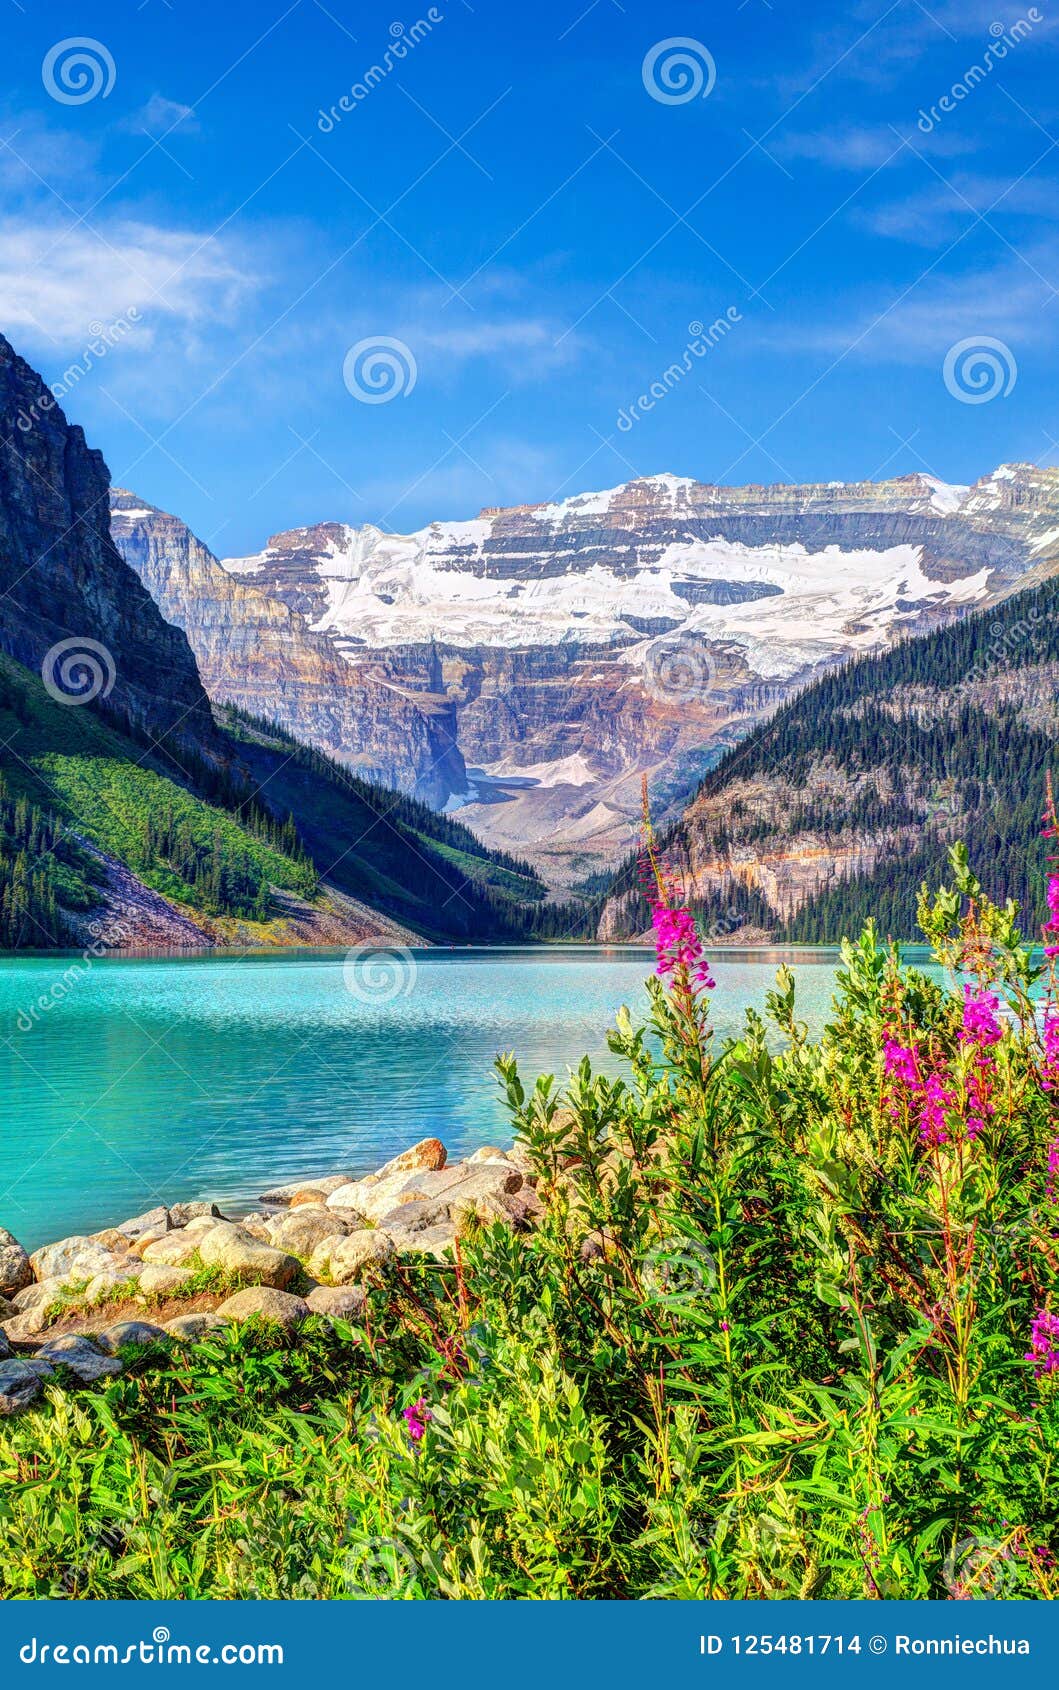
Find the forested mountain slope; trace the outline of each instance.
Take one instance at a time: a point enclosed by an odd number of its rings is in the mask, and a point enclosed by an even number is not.
[[[873,915],[882,931],[904,939],[916,936],[915,905],[920,882],[944,875],[947,844],[962,838],[988,893],[1019,898],[1031,929],[1042,921],[1046,854],[1040,838],[1045,779],[1059,734],[1059,581],[1052,577],[978,614],[877,655],[859,658],[817,681],[726,755],[704,781],[680,821],[667,831],[666,843],[710,929],[720,938],[833,941]],[[600,935],[611,939],[642,931],[648,920],[631,859],[619,873],[601,914]]]

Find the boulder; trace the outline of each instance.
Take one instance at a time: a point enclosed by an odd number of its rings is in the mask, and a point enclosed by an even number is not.
[[[38,1281],[26,1286],[11,1299],[13,1306],[20,1315],[34,1307],[47,1305],[58,1300],[66,1287],[66,1283],[61,1277]]]
[[[145,1264],[172,1266],[185,1266],[197,1253],[202,1237],[206,1236],[209,1228],[202,1232],[194,1232],[189,1228],[171,1232],[147,1244],[141,1254]]]
[[[355,1229],[336,1212],[324,1206],[310,1206],[306,1205],[286,1211],[268,1223],[268,1239],[275,1247],[305,1259],[310,1258],[319,1245],[329,1238],[344,1236]]]
[[[424,1170],[415,1173],[399,1170],[382,1179],[371,1176],[341,1187],[327,1199],[330,1209],[353,1209],[373,1223],[403,1202],[434,1195],[460,1176],[457,1170]]]
[[[500,1221],[516,1230],[525,1231],[536,1225],[545,1210],[534,1189],[527,1187],[515,1193],[498,1192],[473,1195],[454,1201],[451,1207],[452,1216],[457,1225],[468,1215],[472,1214],[485,1225]]]
[[[392,1158],[372,1175],[368,1177],[374,1181],[381,1181],[401,1172],[413,1172],[444,1169],[447,1161],[447,1151],[442,1142],[435,1138],[427,1138]]]
[[[47,1329],[47,1312],[50,1305],[46,1301],[6,1321],[4,1329],[9,1340],[18,1343],[34,1338]]]
[[[507,1162],[509,1158],[507,1152],[493,1146],[483,1146],[472,1153],[467,1159],[467,1165],[476,1165],[483,1162]]]
[[[361,1278],[364,1272],[391,1259],[394,1253],[393,1243],[387,1235],[376,1230],[364,1229],[344,1236],[328,1239],[318,1247],[310,1260],[309,1271],[314,1277],[327,1279],[338,1285],[345,1285]]]
[[[193,1270],[187,1267],[154,1263],[146,1263],[139,1280],[139,1290],[144,1296],[166,1298],[178,1294],[186,1282],[193,1278]]]
[[[50,1278],[59,1278],[68,1282],[86,1281],[114,1266],[114,1255],[87,1236],[76,1235],[43,1247],[32,1253],[29,1259],[35,1278],[40,1281]]]
[[[176,1224],[171,1218],[170,1212],[165,1206],[159,1205],[147,1212],[120,1223],[115,1230],[124,1235],[130,1240],[138,1238],[146,1231],[160,1229],[164,1231]]]
[[[290,1199],[290,1207],[295,1208],[307,1205],[320,1205],[325,1204],[328,1192],[320,1187],[311,1187],[297,1191]]]
[[[275,1218],[258,1212],[253,1212],[242,1216],[236,1224],[240,1226],[253,1237],[264,1243],[271,1243],[270,1221]]]
[[[81,1294],[74,1299],[75,1304],[93,1305],[125,1296],[135,1296],[138,1281],[144,1270],[144,1265],[138,1258],[129,1258],[127,1266],[123,1258],[117,1258],[121,1265],[94,1276]]]
[[[211,1202],[196,1201],[172,1205],[169,1212],[172,1227],[177,1229],[185,1227],[192,1221],[203,1218],[225,1219],[217,1205]]]
[[[295,1258],[256,1239],[239,1226],[226,1222],[216,1222],[210,1230],[200,1235],[198,1244],[200,1259],[205,1266],[216,1266],[233,1275],[259,1285],[282,1289],[300,1272],[300,1264]]]
[[[257,1285],[241,1290],[218,1306],[217,1315],[238,1322],[257,1317],[290,1329],[308,1317],[309,1309],[304,1299],[266,1285]]]
[[[113,1357],[105,1355],[92,1340],[83,1336],[70,1334],[57,1337],[42,1344],[38,1352],[38,1359],[43,1359],[53,1366],[61,1365],[69,1369],[82,1384],[95,1383],[101,1378],[122,1373],[122,1363]]]
[[[107,1228],[90,1235],[93,1242],[97,1243],[110,1252],[119,1253],[127,1252],[132,1241],[130,1237],[115,1228]]]
[[[164,1339],[166,1335],[163,1329],[149,1322],[140,1320],[129,1320],[117,1323],[98,1334],[95,1341],[104,1352],[110,1355],[115,1355],[126,1345],[147,1345]]]
[[[9,1359],[12,1354],[11,1347],[6,1335],[2,1327],[0,1327],[0,1360]]]
[[[310,1312],[321,1316],[351,1320],[359,1318],[368,1296],[362,1287],[354,1285],[328,1286],[315,1286],[305,1299]]]
[[[288,1206],[294,1197],[303,1190],[310,1189],[327,1195],[349,1181],[349,1175],[339,1174],[320,1177],[309,1177],[274,1188],[260,1195],[261,1202],[278,1206]]]
[[[195,1342],[207,1336],[211,1332],[225,1327],[228,1323],[212,1311],[193,1311],[168,1321],[163,1329],[166,1333],[182,1342]]]
[[[165,1227],[150,1227],[128,1244],[129,1253],[142,1258],[147,1248],[153,1243],[166,1237],[170,1229]]]
[[[41,1393],[42,1381],[54,1372],[49,1362],[34,1358],[12,1358],[0,1361],[0,1415],[11,1415],[29,1407]]]
[[[438,1260],[444,1260],[446,1253],[454,1247],[457,1229],[450,1218],[434,1226],[423,1228],[388,1228],[388,1235],[398,1255],[419,1254],[432,1256]]]
[[[405,1234],[425,1231],[436,1226],[447,1224],[450,1218],[449,1208],[446,1202],[428,1198],[411,1198],[380,1219],[378,1229],[392,1237],[400,1233]]]
[[[0,1296],[10,1297],[30,1284],[34,1276],[31,1259],[23,1247],[9,1231],[0,1226]]]

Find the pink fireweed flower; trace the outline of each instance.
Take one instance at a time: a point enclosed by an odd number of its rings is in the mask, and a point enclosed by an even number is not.
[[[1045,946],[1045,956],[1052,957],[1059,955],[1059,876],[1051,875],[1048,880],[1046,896],[1049,916],[1044,928]],[[1052,942],[1048,942],[1050,934]],[[1045,830],[1047,835],[1051,830]]]
[[[1052,1205],[1056,1205],[1056,1186],[1059,1179],[1059,1137],[1052,1140],[1048,1147],[1047,1179],[1045,1189],[1046,1200]]]
[[[982,1049],[1000,1041],[1004,1034],[998,1018],[999,1002],[998,997],[983,987],[977,989],[965,984],[962,1024],[959,1036],[962,1042],[976,1044]]]
[[[1034,1377],[1039,1379],[1046,1375],[1059,1371],[1059,1318],[1046,1309],[1037,1309],[1032,1327],[1030,1338],[1031,1349],[1025,1354],[1024,1359],[1034,1364]]]
[[[1046,1012],[1042,1035],[1044,1059],[1040,1071],[1040,1078],[1042,1090],[1049,1092],[1059,1089],[1059,1011],[1053,1008]]]
[[[887,1076],[896,1078],[909,1087],[914,1088],[918,1086],[919,1080],[915,1055],[913,1050],[900,1044],[888,1034],[884,1038],[883,1052],[884,1058],[884,1070]]]
[[[407,1431],[414,1444],[422,1440],[427,1425],[433,1417],[426,1403],[426,1399],[421,1396],[415,1403],[403,1409],[402,1413],[406,1421]]]
[[[690,910],[685,907],[673,907],[671,903],[657,896],[652,901],[652,919],[655,932],[657,975],[664,978],[678,971],[684,971],[695,986],[712,990],[715,984],[706,961],[702,943]]]
[[[955,1104],[954,1094],[946,1088],[941,1076],[932,1072],[922,1085],[922,1099],[919,1112],[919,1135],[922,1143],[930,1147],[936,1147],[948,1141],[949,1135],[946,1129],[946,1114]]]

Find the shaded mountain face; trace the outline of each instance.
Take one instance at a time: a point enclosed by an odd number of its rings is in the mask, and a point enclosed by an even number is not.
[[[167,623],[137,574],[125,562],[111,541],[108,506],[109,476],[101,454],[87,447],[81,428],[69,424],[40,377],[0,335],[0,649],[40,674],[49,653],[48,678],[59,693],[92,692],[106,708],[179,757],[188,745],[212,756],[216,743],[208,702],[186,637]]]
[[[1059,472],[1006,466],[972,488],[948,486],[920,474],[879,483],[722,488],[664,475],[549,505],[483,511],[475,521],[434,524],[408,537],[328,523],[276,535],[260,555],[222,560],[224,576],[299,619],[299,627],[342,659],[338,688],[375,686],[445,717],[454,755],[435,765],[434,802],[448,802],[486,841],[533,857],[559,885],[620,856],[638,825],[640,773],[648,772],[659,813],[684,796],[729,746],[817,675],[847,658],[943,624],[1010,591],[1031,570],[1047,573],[1059,548]],[[160,577],[176,573],[161,553],[145,577],[171,617],[187,629],[215,697],[243,683],[246,707],[273,714],[238,626],[218,624],[212,656],[203,628],[215,615],[196,601],[230,594],[217,577],[187,582],[188,606]],[[342,757],[355,750],[323,698],[295,731]],[[146,518],[125,513],[114,524],[119,543],[138,568]],[[359,754],[381,758],[382,706],[357,725]],[[246,609],[229,597],[224,617],[243,618]],[[396,783],[410,791],[407,768]]]
[[[950,882],[947,849],[962,840],[988,895],[1021,903],[1025,930],[1036,935],[1044,918],[1048,849],[1040,834],[1047,778],[1059,739],[1059,576],[1053,574],[980,613],[823,676],[752,732],[711,771],[679,820],[664,831],[664,849],[709,932],[732,943],[773,939],[833,943],[873,919],[881,937],[916,938],[919,887]],[[608,941],[640,934],[650,921],[631,859],[619,873],[604,904],[597,936]]]
[[[302,741],[329,751],[364,778],[417,797],[440,810],[454,791],[466,787],[464,764],[455,742],[455,705],[441,694],[419,687],[414,696],[391,682],[379,662],[352,668],[328,637],[312,634],[297,602],[262,592],[255,583],[227,573],[180,519],[146,505],[133,494],[114,487],[110,495],[111,533],[120,552],[166,615],[189,639],[210,697],[276,721]]]

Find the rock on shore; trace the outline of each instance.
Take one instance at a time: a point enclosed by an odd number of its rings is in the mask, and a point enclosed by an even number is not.
[[[12,1235],[0,1227],[0,1416],[21,1411],[39,1401],[48,1382],[94,1384],[123,1371],[122,1349],[197,1342],[228,1323],[259,1318],[291,1333],[307,1318],[356,1320],[366,1298],[363,1283],[399,1256],[420,1254],[443,1260],[470,1219],[524,1230],[534,1225],[543,1209],[524,1152],[487,1147],[452,1165],[440,1140],[428,1137],[361,1179],[342,1172],[277,1186],[261,1195],[261,1210],[232,1221],[211,1203],[186,1203],[156,1208],[92,1235],[75,1235],[27,1253]]]

